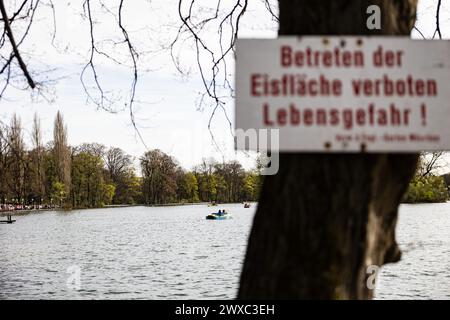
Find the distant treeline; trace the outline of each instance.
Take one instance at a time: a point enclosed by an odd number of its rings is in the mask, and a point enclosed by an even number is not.
[[[76,146],[69,146],[67,142],[67,128],[64,124],[62,114],[58,112],[54,121],[53,140],[44,145],[39,117],[35,115],[31,132],[31,149],[27,148],[24,138],[24,133],[19,116],[13,115],[10,125],[0,124],[0,203],[32,205],[41,204],[52,204],[72,208],[99,207],[111,204],[160,204],[178,202],[239,202],[256,200],[261,183],[258,170],[246,171],[238,161],[219,163],[212,159],[205,160],[190,171],[184,170],[175,159],[159,150],[148,151],[140,159],[142,176],[137,175],[133,162],[133,157],[118,148],[113,147],[109,148],[97,143],[87,143]]]

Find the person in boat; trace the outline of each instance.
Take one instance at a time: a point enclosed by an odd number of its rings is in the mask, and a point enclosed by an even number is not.
[[[218,212],[218,216],[221,216],[222,214],[222,212],[219,208]]]

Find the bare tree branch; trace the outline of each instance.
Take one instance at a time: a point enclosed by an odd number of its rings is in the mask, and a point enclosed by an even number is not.
[[[412,28],[417,31],[422,37],[423,39],[427,39],[426,38],[422,32],[415,26]]]
[[[439,37],[439,39],[442,39],[442,36],[440,26],[440,12],[441,8],[442,0],[438,0],[437,8],[436,13],[436,31]]]
[[[442,2],[441,0],[438,0],[436,11],[436,27],[432,37],[432,39],[435,39],[436,35],[437,34],[440,40],[441,38],[442,40],[442,36],[440,26],[440,13]]]
[[[103,89],[99,82],[99,78],[94,61],[94,56],[97,51],[95,43],[94,31],[94,27],[93,20],[91,12],[90,0],[86,0],[83,4],[84,9],[87,14],[89,26],[90,38],[90,55],[89,60],[84,67],[80,75],[80,80],[87,96],[94,104],[103,109],[107,111],[111,111],[110,106],[106,106],[105,101],[109,101],[105,94]],[[100,95],[100,99],[95,98],[90,92],[85,82],[85,72],[89,69],[91,70],[96,88]]]
[[[445,157],[446,153],[443,151],[437,151],[433,152],[425,152],[420,155],[418,170],[418,174],[423,177],[426,177],[435,173],[446,166]]]
[[[195,48],[197,65],[205,92],[201,94],[198,108],[203,110],[203,105],[208,98],[212,103],[212,110],[208,125],[208,129],[214,145],[219,152],[220,150],[212,130],[212,122],[217,110],[222,109],[232,134],[232,123],[228,116],[226,111],[224,98],[233,96],[234,90],[230,84],[227,65],[227,57],[234,52],[234,46],[238,35],[240,22],[242,17],[246,11],[248,4],[248,0],[237,0],[231,3],[218,0],[210,8],[210,14],[203,7],[197,8],[195,0],[179,0],[178,5],[178,11],[179,17],[182,23],[175,38],[170,47],[171,51],[172,59],[178,70],[183,73],[180,65],[174,54],[175,45],[182,42],[183,37],[187,37],[187,39],[192,39]],[[219,35],[216,43],[210,43],[209,39],[201,33],[209,28],[214,28],[215,32]],[[221,94],[222,90],[228,91],[228,94]]]
[[[279,18],[278,15],[276,15],[271,3],[270,4],[270,0],[263,0],[264,4],[266,8],[269,12],[271,14],[272,18],[274,21],[279,22]]]
[[[28,1],[29,0],[24,0],[18,10],[15,12],[11,18],[8,18],[8,20],[10,23],[14,21],[16,18],[21,12],[25,6],[25,5]],[[27,14],[18,18],[19,19],[24,19],[28,17],[29,15],[29,9],[27,13]],[[1,17],[0,21],[5,21],[5,17],[2,16],[2,19]]]
[[[130,56],[132,60],[133,78],[131,86],[131,91],[129,105],[129,112],[131,121],[133,126],[143,145],[144,145],[147,150],[148,148],[141,134],[136,125],[135,118],[133,110],[133,106],[135,98],[137,81],[138,81],[138,71],[137,62],[138,54],[133,46],[131,42],[127,31],[122,23],[122,16],[123,0],[121,0],[120,3],[118,13],[118,23],[123,35],[125,43],[126,43],[129,51]]]
[[[0,10],[2,15],[5,28],[5,31],[9,39],[14,53],[14,57],[15,57],[30,87],[33,89],[37,86],[36,85],[32,78],[27,69],[27,67],[21,56],[12,31],[10,25],[10,19],[9,19],[4,5],[4,1],[0,0]]]

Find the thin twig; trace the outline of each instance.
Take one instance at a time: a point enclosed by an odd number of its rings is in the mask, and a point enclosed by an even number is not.
[[[14,38],[13,33],[10,26],[10,20],[8,19],[8,15],[7,15],[3,0],[0,0],[0,10],[2,15],[6,33],[10,41],[14,54],[15,57],[29,85],[33,90],[36,86],[32,78],[27,69],[27,67],[21,56]]]
[[[440,12],[442,1],[443,0],[438,0],[438,3],[436,13],[436,31],[439,37],[439,39],[442,39],[442,36],[440,26]]]

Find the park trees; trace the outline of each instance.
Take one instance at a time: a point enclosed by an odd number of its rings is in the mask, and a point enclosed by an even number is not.
[[[71,147],[67,143],[67,131],[62,126],[62,114],[58,112],[55,118],[54,140],[44,144],[39,117],[35,114],[31,128],[31,142],[28,148],[23,137],[24,128],[18,115],[13,116],[9,125],[0,126],[0,198],[3,203],[31,205],[44,204],[69,208],[77,208],[100,207],[111,204],[165,204],[171,202],[197,202],[201,201],[236,202],[256,200],[258,192],[255,187],[259,178],[257,172],[244,170],[241,164],[235,161],[220,163],[213,159],[204,160],[191,171],[182,168],[175,158],[159,150],[149,150],[140,159],[142,177],[137,175],[132,157],[119,148],[115,147],[108,148],[98,143],[84,143]],[[70,183],[69,187],[62,181],[64,170],[70,170]],[[62,149],[69,152],[70,161],[66,161]]]
[[[146,152],[140,160],[143,179],[143,195],[145,203],[150,204],[159,204],[166,203],[175,197],[177,188],[176,183],[176,174],[178,166],[173,158],[159,150],[151,150]]]
[[[138,203],[141,190],[133,165],[132,157],[124,152],[122,149],[116,147],[112,147],[107,150],[104,156],[106,168],[109,179],[115,186],[115,193],[112,202],[115,204],[125,204],[123,203],[131,204]]]
[[[187,172],[184,176],[183,186],[185,191],[186,197],[186,199],[190,201],[191,202],[195,202],[199,201],[198,192],[198,183],[195,175],[191,172]]]
[[[260,188],[260,179],[261,177],[256,172],[250,171],[245,173],[245,176],[243,182],[243,186],[241,191],[242,195],[242,198],[246,201],[251,200],[258,199]]]
[[[114,196],[116,187],[113,183],[109,183],[105,176],[105,169],[103,158],[103,154],[104,146],[96,143],[86,143],[74,148],[72,156],[72,203],[74,207],[102,207],[100,206],[111,204]]]
[[[198,182],[199,196],[202,201],[207,201],[207,202],[220,200],[217,197],[217,169],[218,163],[215,159],[211,158],[203,158],[201,163],[193,168],[193,172]]]
[[[231,202],[256,201],[259,193],[259,173],[245,170],[239,162],[235,160],[219,162],[213,159],[203,159],[201,164],[195,166],[192,171],[195,176],[198,183],[198,188],[199,200],[207,202]]]
[[[242,196],[241,191],[244,185],[245,171],[241,164],[236,161],[231,161],[215,165],[216,175],[220,177],[218,180],[218,185],[223,184],[224,185],[219,187],[221,194],[224,198],[220,198],[219,197],[220,201],[229,202],[240,202],[244,200],[251,200],[249,199],[243,199]],[[222,187],[225,186],[225,188]]]

